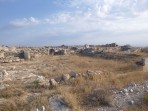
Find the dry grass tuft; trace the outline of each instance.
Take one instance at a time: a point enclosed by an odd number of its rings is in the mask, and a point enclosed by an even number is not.
[[[3,98],[8,99],[12,97],[18,97],[24,94],[24,91],[22,89],[18,89],[14,87],[10,87],[0,90],[0,98]]]
[[[71,88],[66,87],[62,86],[57,88],[57,92],[61,95],[62,95],[64,101],[68,106],[69,107],[73,109],[74,110],[81,111],[80,108],[79,103],[78,105],[77,95],[72,92],[71,93]]]

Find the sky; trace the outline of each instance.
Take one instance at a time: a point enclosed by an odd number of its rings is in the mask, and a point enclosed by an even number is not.
[[[38,46],[65,45],[71,45],[92,44],[96,44],[96,45],[116,42],[117,44],[122,45],[129,44],[135,46],[148,46],[148,0],[0,0],[0,45],[21,46]]]

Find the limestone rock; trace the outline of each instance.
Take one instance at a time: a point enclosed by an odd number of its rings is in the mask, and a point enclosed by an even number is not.
[[[78,76],[78,74],[76,72],[72,71],[70,73],[70,77],[73,78],[79,77]]]
[[[4,53],[0,53],[0,58],[4,58],[5,57]]]
[[[65,81],[70,79],[70,75],[68,74],[63,74],[62,76],[62,80]]]
[[[128,104],[133,105],[134,103],[134,101],[132,100],[128,102],[130,103]]]
[[[31,58],[30,53],[31,52],[25,51],[24,52],[24,59],[30,59]]]
[[[123,90],[124,93],[128,93],[128,90],[126,89]]]
[[[148,72],[148,58],[146,58],[144,59],[144,63],[145,65],[143,67],[143,71],[146,72]]]
[[[56,79],[50,79],[49,82],[51,86],[57,86],[59,84],[54,80]]]
[[[43,106],[38,109],[37,107],[37,111],[45,111],[45,106]]]

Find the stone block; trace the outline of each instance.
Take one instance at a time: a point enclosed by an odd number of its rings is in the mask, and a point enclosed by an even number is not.
[[[30,59],[31,58],[30,53],[31,52],[25,51],[24,52],[24,59]]]
[[[148,58],[145,58],[144,61],[143,71],[146,72],[148,72]]]

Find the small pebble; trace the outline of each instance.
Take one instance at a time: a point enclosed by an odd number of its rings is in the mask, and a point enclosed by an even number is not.
[[[133,89],[130,89],[131,94],[133,91]]]
[[[134,101],[132,100],[129,102],[132,106],[134,103]]]
[[[126,89],[123,90],[125,94],[126,93],[129,91]]]

